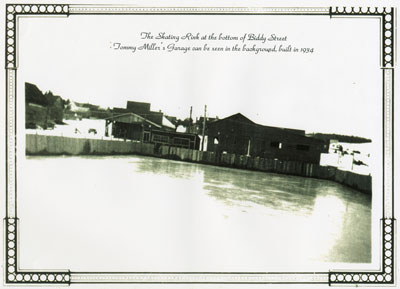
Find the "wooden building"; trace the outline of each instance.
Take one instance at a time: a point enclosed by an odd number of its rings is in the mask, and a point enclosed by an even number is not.
[[[150,133],[152,129],[161,129],[162,126],[148,120],[141,116],[131,112],[119,114],[106,118],[106,129],[105,127],[106,136],[114,136],[112,137],[148,142],[150,139]]]
[[[141,116],[131,112],[115,115],[106,119],[106,136],[112,136],[116,138],[120,138],[139,141],[146,143],[153,143],[158,146],[163,145],[194,149],[199,149],[200,138],[196,134],[182,133],[172,131],[169,127],[165,127],[149,120]]]
[[[320,159],[320,154],[327,152],[329,147],[326,142],[315,138],[305,136],[305,130],[299,130],[265,126],[256,123],[239,113],[207,124],[206,134],[208,139],[207,144],[207,150],[215,152],[219,154],[224,152],[250,156],[284,160],[302,161],[312,163],[319,163]]]
[[[122,108],[114,107],[112,111],[117,114],[132,113],[136,115],[140,116],[151,122],[161,126],[167,130],[175,130],[175,125],[165,116],[163,112],[159,111],[150,111],[151,105],[150,103],[131,101],[127,101],[127,105],[126,108]]]
[[[152,130],[150,142],[156,144],[162,145],[166,145],[191,149],[198,150],[200,145],[200,138],[195,134],[187,133],[183,133],[167,131],[156,130]]]

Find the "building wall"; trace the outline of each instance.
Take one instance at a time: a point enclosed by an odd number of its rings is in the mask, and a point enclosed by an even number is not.
[[[173,132],[157,130],[152,130],[151,135],[150,142],[157,144],[164,145],[168,145],[174,147],[179,147],[198,150],[199,149],[200,139],[197,135],[185,133]]]
[[[162,125],[163,115],[163,113],[162,112],[158,112],[148,111],[150,112],[142,113],[138,113],[138,114],[147,119],[159,125]]]
[[[112,126],[112,135],[117,138],[121,138],[125,139],[136,140],[141,141],[143,138],[143,128],[141,123],[125,123],[116,121]]]
[[[115,107],[112,109],[112,113],[117,114],[124,114],[129,113],[129,110],[128,110],[124,108]]]
[[[139,114],[144,113],[146,113],[150,111],[150,103],[138,102],[132,101],[128,101],[127,104],[127,110],[129,110],[131,112]]]
[[[127,101],[127,111],[137,114],[157,124],[162,125],[163,114],[162,112],[150,111],[150,108],[151,104],[149,103],[131,101]]]
[[[267,127],[255,124],[239,122],[240,121],[222,120],[209,124],[207,129],[208,141],[207,147],[208,151],[212,151],[218,153],[224,152],[245,155],[247,155],[250,141],[250,156],[256,157],[260,157],[283,160],[304,161],[312,163],[319,163],[320,159],[320,153],[328,151],[328,146],[325,142],[301,135],[300,131],[293,131],[277,128]]]

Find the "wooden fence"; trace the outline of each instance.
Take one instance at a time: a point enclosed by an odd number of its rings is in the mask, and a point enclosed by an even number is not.
[[[52,136],[32,134],[26,134],[26,153],[29,155],[60,155],[64,154],[69,155],[97,154],[101,155],[114,154],[133,154],[154,155],[154,145],[152,144],[129,141],[111,140],[93,139],[77,138],[57,136]]]
[[[371,176],[358,174],[348,171],[343,171],[331,166],[321,166],[317,164],[307,163],[296,161],[286,161],[274,159],[270,159],[225,153],[218,155],[213,152],[204,152],[181,148],[165,146],[161,146],[155,154],[165,158],[175,159],[185,161],[215,165],[243,169],[285,174],[316,178],[320,179],[331,180],[350,187],[365,193],[371,194],[372,188],[372,181]]]
[[[206,152],[182,148],[167,146],[156,146],[153,144],[130,141],[91,139],[39,135],[33,134],[26,134],[26,153],[30,155],[53,155],[58,154],[79,155],[92,154],[96,155],[121,154],[135,154],[152,156],[184,161],[229,167],[243,169],[277,173],[322,179],[331,180],[350,187],[365,193],[371,194],[372,188],[372,183],[371,176],[361,175],[347,171],[342,171],[334,167],[320,165],[295,161],[285,161],[225,153],[217,155],[215,152]]]

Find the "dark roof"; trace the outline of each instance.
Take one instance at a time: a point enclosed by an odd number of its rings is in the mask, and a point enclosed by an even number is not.
[[[237,123],[237,125],[243,125],[247,127],[246,131],[247,130],[252,131],[255,133],[261,133],[266,130],[274,131],[278,132],[279,131],[284,131],[285,133],[294,137],[305,139],[312,139],[315,141],[323,143],[323,141],[313,138],[305,136],[305,130],[302,130],[286,128],[267,126],[261,125],[254,122],[249,119],[240,113],[238,113],[228,117],[211,122],[206,125],[209,127],[213,127],[213,126],[223,122]]]
[[[254,122],[242,114],[241,113],[237,113],[237,114],[232,115],[222,119],[217,120],[211,123],[209,123],[209,125],[224,121],[237,122],[243,124],[251,125],[256,126],[262,128],[274,129],[285,130],[295,133],[303,135],[305,135],[305,130],[292,129],[288,128],[275,127],[258,124]]]
[[[130,112],[127,113],[120,114],[116,115],[113,115],[104,119],[108,120],[115,121],[126,123],[141,123],[145,122],[154,126],[161,129],[162,125],[157,124],[137,114]]]
[[[236,113],[236,114],[226,117],[227,118],[217,120],[212,123],[216,123],[220,121],[226,121],[226,120],[243,123],[258,125],[252,121],[248,118],[244,116],[244,115],[240,113]]]

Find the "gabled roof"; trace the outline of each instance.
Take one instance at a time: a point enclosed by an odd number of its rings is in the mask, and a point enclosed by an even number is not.
[[[259,128],[260,129],[266,129],[284,131],[289,133],[298,135],[305,136],[305,131],[303,130],[294,129],[278,127],[267,126],[259,124],[256,123],[251,120],[240,113],[235,114],[228,117],[211,122],[207,125],[212,125],[217,123],[219,122],[226,121],[248,125]]]
[[[226,120],[243,123],[252,124],[256,124],[248,118],[243,115],[240,113],[236,113],[236,114],[229,116],[225,118],[213,121],[212,123],[216,123],[222,121],[226,121]]]
[[[111,117],[106,118],[106,120],[115,120],[119,122],[128,123],[146,122],[147,123],[152,125],[158,128],[161,128],[162,126],[151,121],[137,114],[130,112],[129,113],[125,113],[111,116]]]

